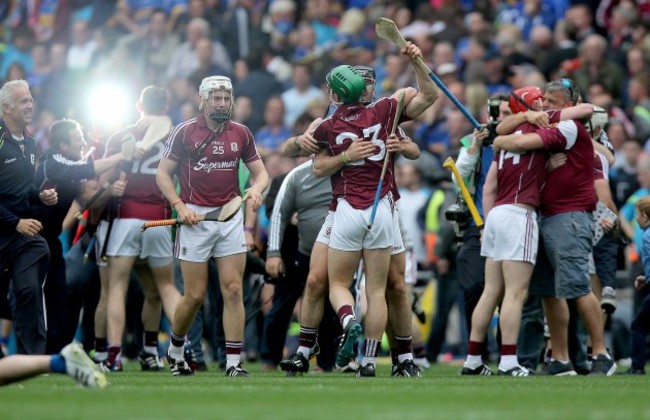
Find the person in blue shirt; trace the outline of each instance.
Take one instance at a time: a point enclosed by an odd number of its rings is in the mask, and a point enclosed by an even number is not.
[[[644,269],[643,274],[638,276],[635,280],[634,287],[640,291],[645,290],[645,297],[640,306],[631,324],[632,338],[632,364],[626,374],[645,375],[646,353],[646,338],[650,331],[650,294],[647,289],[648,283],[650,280],[650,197],[646,196],[637,200],[636,207],[636,220],[638,224],[643,231],[641,248],[639,249]]]

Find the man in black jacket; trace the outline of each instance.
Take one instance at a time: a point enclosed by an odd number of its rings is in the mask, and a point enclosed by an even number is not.
[[[46,353],[51,354],[59,353],[65,345],[71,342],[74,337],[78,317],[66,317],[67,303],[66,271],[62,244],[59,240],[59,236],[62,232],[62,224],[74,200],[84,203],[96,190],[85,187],[86,180],[90,180],[116,166],[123,158],[121,153],[97,161],[83,155],[86,144],[81,126],[74,120],[56,120],[49,129],[49,139],[51,148],[43,157],[34,177],[34,186],[38,189],[55,187],[58,195],[58,203],[52,207],[39,204],[33,205],[33,213],[38,219],[43,221],[41,234],[46,241],[50,251],[50,260],[44,293],[46,305],[46,315],[48,323]]]
[[[45,353],[46,337],[46,319],[44,313],[42,289],[46,276],[49,257],[49,251],[45,240],[38,234],[42,229],[41,222],[32,218],[31,204],[38,200],[47,205],[54,205],[57,201],[57,194],[53,189],[38,191],[33,185],[36,155],[36,146],[35,141],[26,130],[27,125],[32,121],[33,100],[27,83],[23,80],[6,82],[0,90],[1,119],[0,124],[0,268],[0,301],[6,301],[9,280],[12,279],[15,302],[13,311],[18,353],[29,354],[41,354]]]

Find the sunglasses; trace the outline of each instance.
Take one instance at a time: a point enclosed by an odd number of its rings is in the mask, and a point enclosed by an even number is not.
[[[573,81],[567,78],[562,78],[558,81],[568,90],[569,90],[570,96],[572,102],[577,103],[578,97],[577,87]]]

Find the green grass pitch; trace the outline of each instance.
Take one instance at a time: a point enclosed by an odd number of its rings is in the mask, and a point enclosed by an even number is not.
[[[257,364],[247,364],[253,375],[248,378],[228,378],[212,366],[210,371],[191,377],[173,378],[169,372],[141,372],[135,362],[125,365],[125,372],[109,374],[110,387],[104,390],[80,389],[65,375],[48,375],[0,388],[0,419],[253,419],[398,419],[402,420],[423,419],[650,419],[650,379],[646,376],[581,377],[565,378],[543,377],[518,378],[488,377],[459,377],[457,366],[432,366],[421,379],[390,378],[389,365],[379,365],[377,378],[358,378],[342,374],[310,374],[294,378],[285,378],[282,372],[262,372]]]

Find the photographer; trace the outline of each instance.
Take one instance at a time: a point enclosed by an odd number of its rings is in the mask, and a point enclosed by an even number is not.
[[[458,280],[463,292],[466,323],[468,332],[471,331],[471,322],[472,314],[481,296],[484,287],[485,265],[485,258],[480,255],[481,242],[480,244],[481,233],[472,219],[466,206],[459,193],[458,206],[450,206],[445,213],[446,218],[455,222],[462,240],[457,257]],[[456,165],[470,193],[479,213],[483,217],[482,199],[483,195],[483,189],[487,173],[494,156],[492,145],[495,135],[494,128],[499,121],[511,114],[507,101],[500,97],[488,99],[489,120],[488,128],[481,131],[475,130],[472,135],[468,135],[461,139],[461,148]]]

